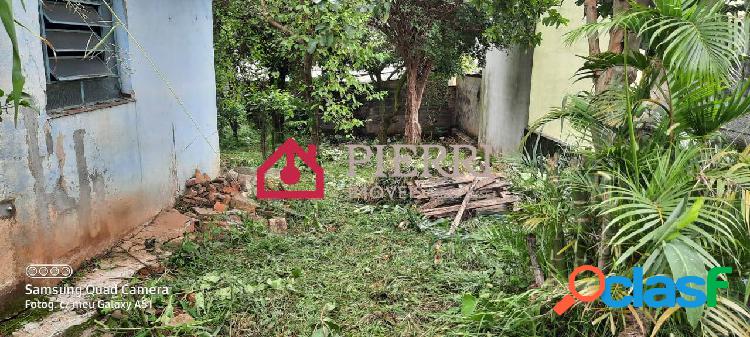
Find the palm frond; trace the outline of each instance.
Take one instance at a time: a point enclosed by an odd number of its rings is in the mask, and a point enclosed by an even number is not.
[[[644,22],[637,30],[639,36],[644,37],[649,49],[661,55],[667,69],[673,73],[679,73],[695,78],[710,77],[729,81],[731,75],[736,75],[736,71],[739,64],[739,57],[745,48],[744,27],[740,22],[733,21],[722,13],[723,2],[719,1],[710,6],[693,2],[669,0],[670,1],[655,1],[656,13],[651,19]]]
[[[724,297],[719,296],[717,299],[717,306],[713,307],[707,308],[705,314],[701,320],[703,333],[704,337],[746,336],[750,336],[750,312],[746,306]]]
[[[626,60],[628,66],[640,70],[644,70],[650,66],[650,61],[646,56],[638,52],[620,53],[605,52],[600,54],[592,56],[580,56],[585,60],[584,64],[576,73],[576,82],[585,79],[596,78],[600,72],[616,66],[622,66],[626,64]]]
[[[709,251],[721,251],[732,257],[733,234],[742,224],[734,207],[721,197],[702,196],[703,186],[697,183],[697,177],[701,169],[701,152],[694,148],[681,149],[664,151],[643,162],[642,176],[636,178],[620,173],[613,173],[615,180],[605,189],[608,196],[600,206],[600,215],[611,218],[607,226],[613,234],[609,244],[615,247],[621,247],[626,250],[616,259],[615,266],[633,259],[658,267],[663,265],[658,255],[666,244],[678,242],[688,247],[692,247],[703,263],[701,265],[709,267],[717,263]],[[651,270],[655,272],[664,272],[664,270]]]
[[[614,29],[626,29],[634,31],[650,18],[654,15],[654,10],[642,7],[636,7],[616,16],[611,19],[588,24],[566,33],[564,37],[564,43],[569,46],[574,44],[576,41],[593,36],[599,36]]]
[[[565,35],[565,42],[569,45],[578,40],[592,36],[596,36],[613,29],[624,29],[636,33],[641,38],[649,54],[658,55],[663,61],[666,68],[672,73],[679,73],[690,78],[713,78],[729,82],[738,75],[739,57],[745,51],[746,41],[746,32],[743,23],[730,18],[722,13],[723,1],[718,1],[710,5],[700,1],[676,0],[656,0],[654,8],[636,6],[610,20],[588,24]]]
[[[727,94],[728,88],[704,82],[700,86],[696,82],[673,91],[674,113],[676,122],[680,123],[681,128],[685,128],[691,133],[700,137],[704,137],[715,132],[728,123],[750,113],[750,80],[746,80],[731,93]]]

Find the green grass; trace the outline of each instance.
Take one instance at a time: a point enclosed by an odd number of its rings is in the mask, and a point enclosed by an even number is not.
[[[259,213],[265,218],[282,215],[288,219],[289,231],[285,234],[272,234],[266,228],[265,222],[246,219],[244,225],[230,230],[214,228],[185,241],[167,264],[167,273],[156,279],[133,281],[171,286],[172,296],[153,296],[154,309],[129,313],[118,319],[105,316],[102,323],[121,335],[159,335],[163,334],[257,336],[433,336],[454,335],[462,321],[460,310],[462,296],[500,289],[507,292],[522,292],[529,283],[520,235],[511,235],[515,227],[496,216],[474,219],[462,224],[461,236],[443,241],[438,251],[434,245],[448,224],[425,221],[407,204],[364,205],[349,199],[346,191],[349,184],[372,180],[368,175],[373,168],[365,168],[360,178],[346,177],[346,152],[339,146],[323,145],[319,156],[326,171],[326,200],[263,203]],[[257,166],[261,159],[257,153],[237,149],[223,153],[224,164]],[[183,311],[197,319],[192,325],[176,328],[164,326],[169,318]]]
[[[14,310],[19,312],[15,314],[10,318],[6,320],[0,321],[0,336],[9,336],[15,331],[21,328],[30,322],[38,321],[55,312],[48,309],[43,309],[39,308],[35,309],[24,309],[26,299],[33,301],[45,302],[49,299],[44,296],[39,296],[35,297],[29,296],[23,296],[19,298],[18,303],[14,308]],[[8,310],[10,313],[12,310]]]

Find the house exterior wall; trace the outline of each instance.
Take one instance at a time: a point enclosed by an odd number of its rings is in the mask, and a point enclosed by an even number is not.
[[[559,9],[560,13],[570,21],[567,26],[555,27],[549,27],[539,24],[537,29],[541,34],[543,39],[541,45],[536,47],[533,57],[534,66],[531,77],[531,94],[529,112],[529,123],[533,123],[550,112],[552,108],[560,106],[565,96],[583,91],[593,91],[593,84],[591,80],[583,80],[575,82],[574,77],[576,71],[582,66],[584,61],[579,55],[584,56],[588,55],[588,44],[585,38],[568,45],[564,42],[566,33],[585,25],[584,9],[571,1],[564,1]],[[557,141],[573,142],[575,133],[568,125],[557,122],[546,124],[541,131],[542,135]],[[601,49],[605,51],[608,44],[607,36],[602,36],[600,43]]]
[[[0,200],[10,200],[17,210],[14,217],[0,221],[0,295],[0,313],[14,305],[10,299],[21,283],[31,282],[24,277],[26,265],[33,263],[62,263],[77,266],[83,261],[105,251],[131,230],[146,222],[161,210],[171,206],[184,181],[198,168],[214,176],[219,170],[217,119],[213,58],[211,0],[115,0],[114,5],[130,33],[119,27],[115,37],[123,51],[121,57],[123,90],[132,91],[133,100],[126,103],[60,117],[52,117],[46,112],[45,79],[42,43],[35,34],[19,27],[18,32],[27,91],[36,110],[22,108],[16,125],[11,110],[0,123]],[[37,0],[13,0],[16,18],[27,27],[40,27]],[[2,57],[0,61],[0,88],[9,92],[11,57]],[[11,55],[11,47],[4,32],[0,32],[0,55]]]

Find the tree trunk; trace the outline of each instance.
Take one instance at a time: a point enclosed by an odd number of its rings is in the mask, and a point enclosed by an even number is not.
[[[421,136],[422,130],[419,121],[419,110],[421,106],[423,96],[429,75],[432,69],[432,65],[428,62],[420,62],[412,61],[407,64],[407,95],[406,100],[405,131],[404,136],[406,142],[410,144],[417,144],[421,142]]]
[[[239,130],[239,126],[240,128],[239,121],[235,118],[237,117],[232,117],[234,118],[230,118],[229,123],[233,137],[236,140],[240,139],[239,138],[239,134],[238,136]]]
[[[584,11],[587,24],[597,23],[599,15],[597,5],[597,0],[585,0],[584,5]],[[601,53],[600,45],[600,41],[598,35],[594,34],[588,37],[589,56],[595,56]],[[598,78],[601,74],[597,72],[593,80],[595,88],[595,92],[599,93],[601,91],[599,87],[599,83]]]
[[[537,288],[542,286],[544,282],[544,276],[539,264],[536,251],[537,247],[537,241],[536,237],[533,233],[527,235],[526,242],[528,254],[529,254],[531,271],[534,277],[534,284]]]
[[[588,24],[597,23],[599,14],[597,7],[597,0],[585,0],[584,4],[585,10],[586,23]],[[598,35],[594,34],[588,38],[589,52],[589,56],[593,56],[597,55],[601,53],[600,46],[600,41]]]
[[[598,77],[596,85],[597,92],[603,92],[608,88],[614,79],[623,70],[619,67],[613,67],[603,72],[600,77]],[[622,53],[623,49],[624,35],[624,30],[620,28],[613,28],[610,32],[610,38],[608,48],[609,52],[617,54]],[[627,0],[613,0],[613,17],[629,9],[630,7]]]
[[[249,123],[255,122],[260,132],[260,142],[261,152],[264,158],[268,157],[267,134],[267,130],[266,119],[263,112],[259,111],[254,117],[250,111],[246,111],[246,116]],[[253,117],[256,119],[253,122]]]
[[[622,67],[615,67],[607,70],[599,77],[596,84],[597,92],[605,91],[610,85],[614,81],[618,78],[622,81],[624,76]],[[610,39],[608,49],[609,52],[617,54],[624,53],[625,30],[619,28],[615,28],[610,31]],[[613,0],[613,15],[618,15],[632,8],[627,0]],[[636,51],[639,49],[640,41],[635,33],[629,31],[628,36],[628,49]],[[636,75],[636,71],[631,68],[628,75],[629,81],[635,80]],[[646,6],[650,6],[650,0],[635,0],[641,5]]]
[[[272,113],[272,123],[273,131],[272,140],[274,149],[280,144],[284,142],[284,127],[285,117],[282,111],[274,109]],[[289,66],[285,63],[277,69],[279,76],[275,82],[276,87],[280,90],[286,90],[286,78],[289,72]]]
[[[311,111],[311,120],[312,124],[311,131],[311,139],[313,144],[318,145],[320,144],[320,111],[316,108],[312,108],[312,85],[313,79],[312,75],[313,61],[313,54],[306,54],[303,60],[303,72],[304,94],[305,101],[308,107]]]

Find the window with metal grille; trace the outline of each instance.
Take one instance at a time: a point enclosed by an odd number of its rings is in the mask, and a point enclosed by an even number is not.
[[[122,97],[121,87],[117,66],[117,57],[111,13],[108,6],[103,2],[108,0],[40,0],[41,29],[42,35],[45,39],[44,53],[47,81],[47,110],[52,111],[104,102]]]

